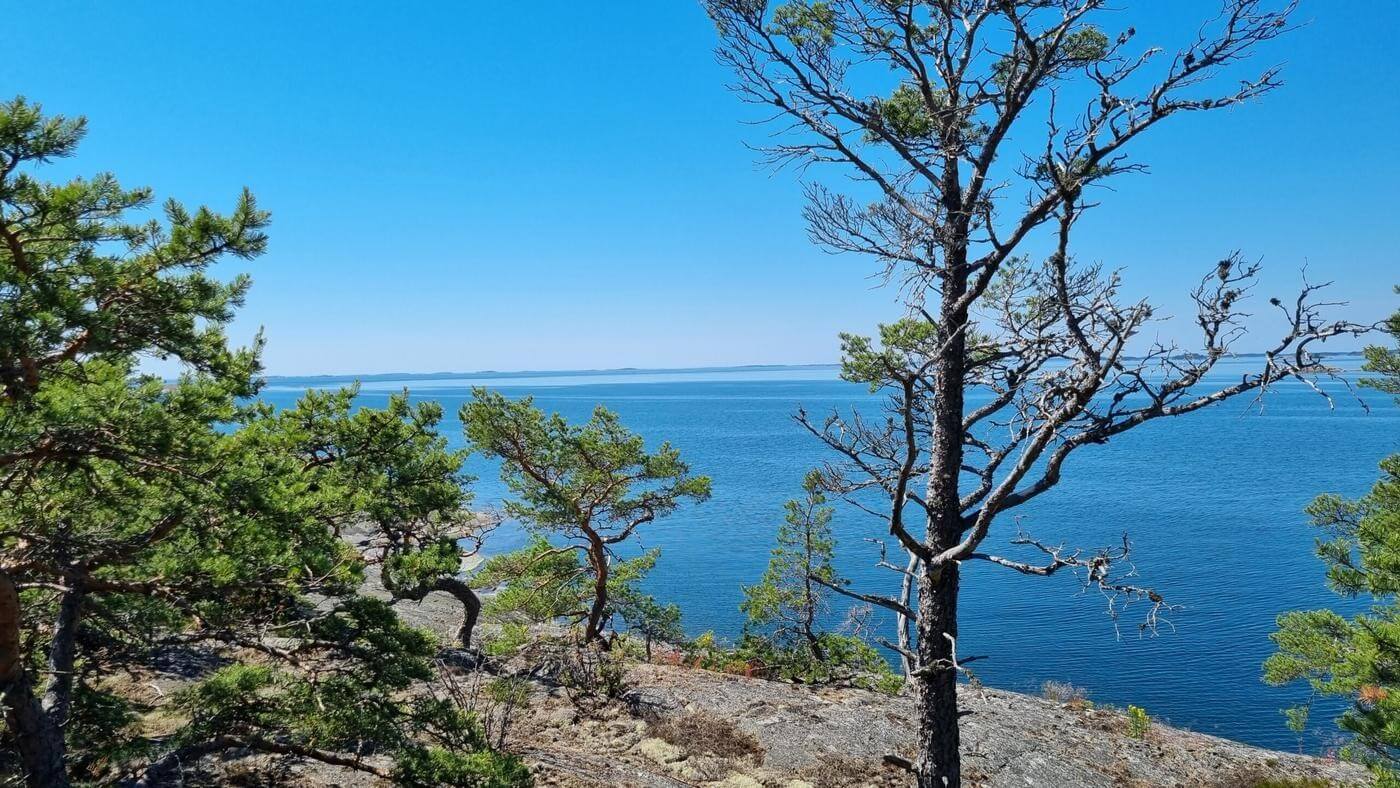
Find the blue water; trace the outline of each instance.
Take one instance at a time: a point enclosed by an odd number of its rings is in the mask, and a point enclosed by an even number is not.
[[[1169,723],[1268,747],[1317,751],[1333,739],[1327,706],[1314,713],[1314,729],[1301,739],[1285,728],[1279,709],[1305,698],[1304,688],[1270,688],[1260,681],[1260,663],[1272,651],[1268,636],[1280,611],[1341,604],[1326,589],[1302,508],[1319,492],[1363,494],[1377,476],[1377,461],[1400,448],[1400,410],[1384,395],[1368,393],[1369,415],[1340,389],[1335,410],[1299,383],[1282,383],[1258,408],[1241,398],[1190,416],[1156,422],[1073,456],[1058,487],[1020,510],[1022,528],[1045,542],[1090,546],[1113,544],[1129,531],[1140,579],[1183,607],[1155,639],[1138,637],[1132,608],[1123,616],[1120,638],[1100,596],[1081,593],[1074,576],[1026,577],[979,561],[964,565],[959,654],[988,656],[973,667],[988,686],[1034,692],[1048,679],[1072,682],[1100,703],[1139,705]],[[605,404],[651,441],[670,440],[697,471],[713,477],[714,498],[649,526],[636,546],[663,548],[648,590],[682,606],[689,631],[736,635],[741,625],[741,588],[762,574],[784,501],[795,494],[805,471],[831,456],[791,418],[799,404],[818,416],[836,408],[876,412],[880,401],[863,387],[837,381],[834,371],[806,369],[517,379],[413,381],[414,395],[441,401],[449,417],[442,428],[454,445],[462,445],[456,413],[474,385],[488,385],[512,397],[533,394],[540,407],[584,420],[597,403]],[[837,514],[839,566],[858,588],[893,594],[897,577],[874,567],[875,548],[863,539],[883,536],[881,522],[851,509]],[[497,506],[506,493],[492,464],[472,459],[477,505]],[[404,383],[379,380],[362,388],[363,403],[379,406]],[[264,395],[278,405],[290,404],[301,393],[295,381],[280,381]],[[1017,529],[1009,519],[996,526],[983,549],[1001,551]],[[520,530],[507,527],[495,534],[487,550],[506,551],[522,543]],[[1213,378],[1228,382],[1259,362],[1244,359],[1220,365]]]

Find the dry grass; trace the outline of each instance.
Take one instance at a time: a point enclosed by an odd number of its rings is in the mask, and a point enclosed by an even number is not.
[[[1077,687],[1067,682],[1048,680],[1042,684],[1042,695],[1045,699],[1067,705],[1075,709],[1088,708],[1092,707],[1087,698],[1087,693],[1083,688]]]
[[[739,729],[728,720],[706,712],[697,712],[682,715],[661,717],[650,724],[650,734],[692,753],[705,753],[723,758],[739,758],[751,756],[761,763],[765,751],[754,736]]]
[[[1320,778],[1298,777],[1281,775],[1265,766],[1253,766],[1230,773],[1221,777],[1215,782],[1210,784],[1207,788],[1329,788],[1333,783]]]
[[[797,777],[815,788],[865,788],[870,785],[882,788],[891,788],[908,785],[908,773],[871,759],[846,756],[830,753],[818,756],[818,762],[799,769]],[[968,784],[975,787],[980,781],[967,774]]]

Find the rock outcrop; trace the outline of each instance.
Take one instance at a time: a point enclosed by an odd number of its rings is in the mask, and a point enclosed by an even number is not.
[[[546,692],[540,695],[530,723],[521,727],[520,744],[537,767],[541,784],[568,786],[783,786],[787,788],[908,785],[908,775],[885,756],[912,757],[914,708],[911,699],[846,688],[810,688],[678,667],[643,665],[632,671],[635,706],[654,722],[645,726],[622,714],[611,720],[576,720]],[[1105,788],[1160,786],[1244,788],[1255,785],[1367,785],[1367,773],[1356,765],[1261,749],[1198,733],[1153,724],[1138,738],[1129,735],[1127,719],[1116,712],[995,690],[964,688],[960,701],[971,714],[963,718],[964,769],[968,784],[980,786],[1101,786]],[[650,734],[656,721],[680,715],[699,715],[725,722],[758,742],[759,753],[721,759],[685,741],[669,742]]]

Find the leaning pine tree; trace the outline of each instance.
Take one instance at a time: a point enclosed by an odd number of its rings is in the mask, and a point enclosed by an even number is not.
[[[573,553],[583,560],[578,572],[550,578],[553,600],[568,598],[565,588],[585,577],[589,590],[579,609],[557,611],[557,615],[584,622],[583,642],[599,643],[612,618],[637,601],[635,589],[619,593],[652,567],[656,558],[655,550],[627,561],[615,562],[617,548],[635,535],[640,527],[672,513],[685,501],[701,502],[710,498],[710,477],[693,475],[676,448],[665,442],[654,452],[647,451],[642,437],[624,428],[616,414],[599,405],[587,422],[574,426],[557,413],[547,415],[534,406],[532,397],[514,401],[480,387],[473,389],[473,399],[462,407],[460,416],[471,451],[501,462],[501,478],[514,496],[503,506],[507,515],[519,519],[539,535],[555,536],[563,544],[553,548],[537,541],[515,570],[526,576],[562,553]],[[649,624],[654,627],[670,614],[656,608]]]
[[[460,472],[466,451],[449,451],[438,429],[442,416],[441,404],[429,401],[410,404],[408,392],[391,395],[385,408],[355,407],[358,385],[334,391],[310,391],[293,407],[274,414],[265,405],[265,418],[256,423],[278,442],[269,449],[303,459],[299,471],[307,477],[322,508],[322,521],[332,526],[337,536],[355,541],[366,563],[378,566],[383,586],[397,599],[421,600],[434,591],[452,595],[463,607],[463,619],[457,633],[458,645],[467,648],[483,605],[467,581],[459,577],[465,545],[476,552],[496,522],[466,510],[472,499],[466,484],[472,480]]]
[[[1114,567],[1128,547],[1080,552],[1022,538],[1025,548],[1046,555],[1040,564],[989,553],[983,546],[996,521],[1055,486],[1071,454],[1158,418],[1185,414],[1290,377],[1314,384],[1327,370],[1311,352],[1315,342],[1366,328],[1321,319],[1311,284],[1293,301],[1272,300],[1285,325],[1255,370],[1216,391],[1201,383],[1241,334],[1241,302],[1258,270],[1235,254],[1215,263],[1194,293],[1202,345],[1191,354],[1136,338],[1154,317],[1149,304],[1124,300],[1116,274],[1075,261],[1071,241],[1094,188],[1144,168],[1128,156],[1134,141],[1171,118],[1235,106],[1270,92],[1281,84],[1274,67],[1238,80],[1240,62],[1287,30],[1290,6],[1274,11],[1258,0],[1225,0],[1223,12],[1175,55],[1134,47],[1132,26],[1109,31],[1112,7],[1101,0],[796,0],[770,6],[765,0],[703,0],[720,36],[719,59],[734,70],[738,95],[768,112],[779,131],[768,149],[774,164],[794,163],[810,173],[835,164],[857,180],[845,193],[811,182],[806,213],[812,237],[828,250],[870,255],[907,293],[908,316],[883,330],[882,342],[845,337],[845,376],[889,393],[887,420],[874,423],[854,415],[804,423],[840,457],[826,469],[828,488],[867,506],[872,488],[888,496],[887,529],[910,559],[903,567],[918,596],[881,600],[914,629],[905,654],[919,694],[917,780],[920,786],[959,786],[958,597],[962,569],[974,560],[1040,576],[1069,567],[1109,594],[1150,600],[1149,625],[1164,603],[1156,593],[1119,582]],[[1033,260],[1029,240],[1043,240],[1050,253]],[[1212,94],[1207,87],[1216,77],[1230,86]]]

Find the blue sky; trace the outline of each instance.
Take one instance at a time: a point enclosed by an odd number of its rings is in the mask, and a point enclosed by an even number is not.
[[[867,329],[899,315],[896,293],[874,287],[869,260],[827,255],[809,245],[800,216],[800,186],[794,173],[762,170],[742,143],[761,140],[750,110],[724,89],[729,75],[712,60],[713,28],[690,0],[502,3],[283,3],[23,3],[8,5],[6,55],[0,62],[0,93],[27,95],[53,112],[88,115],[91,133],[79,158],[52,168],[53,177],[104,170],[183,201],[227,208],[239,186],[250,186],[274,216],[271,251],[256,261],[223,267],[253,273],[255,288],[233,331],[241,340],[266,327],[268,372],[280,374],[501,369],[557,369],[834,361],[837,331]],[[1261,295],[1288,294],[1305,262],[1314,279],[1333,279],[1353,318],[1373,320],[1396,306],[1389,287],[1400,278],[1400,223],[1394,216],[1399,171],[1394,144],[1400,125],[1392,36],[1400,26],[1400,3],[1305,0],[1299,17],[1310,23],[1260,58],[1286,63],[1286,88],[1260,103],[1165,127],[1137,150],[1153,174],[1122,180],[1082,229],[1078,256],[1125,269],[1129,290],[1185,315],[1185,291],[1224,253],[1237,248],[1267,265]],[[1143,43],[1171,43],[1217,6],[1192,2],[1122,2]],[[1187,336],[1185,325],[1166,324],[1162,336]],[[1257,350],[1266,334],[1239,347]]]

